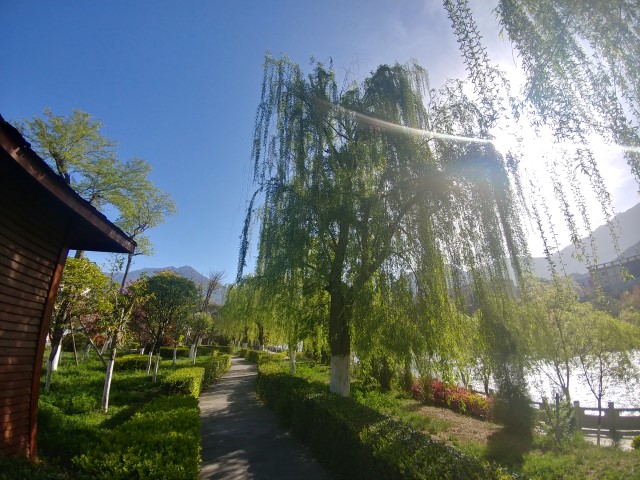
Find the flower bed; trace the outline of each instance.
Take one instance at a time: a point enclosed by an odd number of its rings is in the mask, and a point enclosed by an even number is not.
[[[493,399],[458,386],[448,384],[436,378],[431,378],[426,381],[421,379],[415,382],[412,389],[412,394],[415,399],[426,403],[450,409],[455,412],[468,415],[483,420],[489,420],[491,417],[490,412]]]

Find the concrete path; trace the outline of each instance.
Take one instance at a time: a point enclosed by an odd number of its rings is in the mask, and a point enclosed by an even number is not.
[[[201,393],[199,402],[201,411],[202,459],[199,479],[247,479],[282,480],[293,479],[316,480],[327,480],[331,478],[304,447],[281,426],[278,417],[256,397],[255,390],[257,367],[244,359],[240,358],[232,358],[231,368],[221,379]]]

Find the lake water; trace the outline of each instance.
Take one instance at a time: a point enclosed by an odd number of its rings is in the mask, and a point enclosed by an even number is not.
[[[614,402],[616,408],[640,408],[640,380],[638,376],[640,372],[640,350],[632,353],[636,376],[626,382],[605,381],[605,391],[601,405],[606,409],[608,402]],[[572,401],[579,401],[582,407],[597,407],[597,401],[586,382],[579,366],[575,365],[571,376],[569,389]],[[552,383],[547,375],[530,373],[527,377],[530,395],[533,401],[540,402],[543,396],[553,400],[555,391],[560,392],[560,388]],[[482,381],[473,381],[473,389],[482,390]]]

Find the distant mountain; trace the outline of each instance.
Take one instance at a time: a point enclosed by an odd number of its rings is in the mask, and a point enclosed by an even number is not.
[[[208,282],[208,278],[200,273],[190,266],[175,267],[169,266],[170,267],[152,268],[146,268],[130,271],[126,282],[138,280],[143,275],[152,276],[157,273],[168,270],[186,278],[190,279],[199,286],[205,288]],[[212,299],[215,303],[220,305],[224,303],[225,295],[226,297],[227,286],[222,286],[213,292]],[[122,272],[115,275],[115,280],[120,282],[123,276]]]
[[[620,236],[618,240],[620,249],[623,253],[623,257],[631,256],[640,254],[640,203],[628,210],[615,216],[620,227]],[[593,234],[597,252],[598,263],[609,262],[618,259],[615,251],[608,227],[603,225],[595,229]],[[567,274],[575,274],[582,275],[588,272],[587,267],[575,258],[576,247],[571,245],[564,248],[553,256],[553,261],[559,266],[559,255],[562,256]],[[533,262],[534,271],[537,276],[544,278],[550,278],[547,260],[543,257],[534,257]],[[588,252],[591,252],[589,239],[585,237],[584,241]]]

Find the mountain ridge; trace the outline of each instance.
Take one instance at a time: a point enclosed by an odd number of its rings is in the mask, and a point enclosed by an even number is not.
[[[627,210],[618,214],[614,218],[620,226],[618,242],[622,257],[626,257],[640,254],[640,202]],[[607,225],[600,225],[593,232],[594,242],[596,246],[597,264],[615,261],[618,257]],[[588,273],[587,266],[576,258],[576,246],[569,245],[552,255],[552,261],[559,266],[561,257],[567,274],[583,275]],[[543,278],[551,278],[546,257],[533,257],[533,270],[536,275]],[[583,237],[581,240],[585,243],[588,254],[594,255],[590,245],[589,237]]]
[[[166,267],[149,267],[130,271],[127,278],[127,282],[135,281],[143,275],[151,276],[162,271],[170,271],[193,281],[200,287],[205,288],[208,282],[208,278],[189,265],[186,265],[179,267],[170,266]],[[213,292],[212,298],[215,303],[219,305],[223,304],[226,296],[227,285],[222,285]],[[121,282],[124,273],[119,272],[114,277],[114,281]]]

